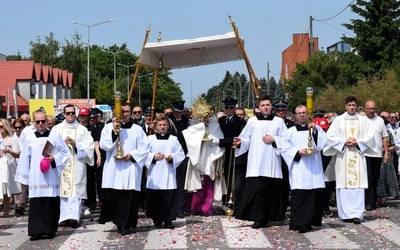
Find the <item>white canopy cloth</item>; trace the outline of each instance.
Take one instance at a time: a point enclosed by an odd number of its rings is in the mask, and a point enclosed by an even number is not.
[[[234,32],[231,32],[224,35],[220,35],[200,38],[180,40],[169,41],[153,43],[147,43],[144,47],[138,60],[139,63],[153,68],[159,68],[160,55],[162,63],[164,69],[174,69],[187,67],[191,67],[238,60],[244,59],[243,55]],[[242,44],[245,41],[241,38]]]

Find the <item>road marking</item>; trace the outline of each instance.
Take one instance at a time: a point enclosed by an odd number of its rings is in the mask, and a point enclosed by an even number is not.
[[[91,221],[89,222],[85,222],[77,229],[68,238],[59,249],[61,250],[74,249],[101,249],[103,246],[110,232],[108,232],[116,226],[112,223],[100,224],[96,221]]]
[[[172,223],[174,223],[176,227],[175,229],[155,229],[150,231],[147,237],[147,241],[143,249],[187,249],[187,240],[186,223],[186,219],[178,219]]]
[[[378,220],[373,220],[368,222],[362,223],[364,225],[372,230],[376,233],[377,233],[390,240],[391,242],[400,246],[400,237],[399,239],[400,233],[400,226],[393,222],[389,220],[385,219],[376,219]]]
[[[249,226],[253,223],[247,221],[243,221],[234,219],[224,218],[220,218],[228,244],[230,248],[268,248],[272,247],[272,245],[260,229],[253,229]]]
[[[17,248],[21,245],[27,240],[29,240],[27,224],[27,222],[19,222],[15,224],[8,228],[0,234],[2,236],[1,239],[0,248],[16,249]]]
[[[356,243],[351,241],[334,229],[323,223],[323,226],[314,231],[305,233],[304,236],[312,242],[317,248],[326,249],[361,249]]]

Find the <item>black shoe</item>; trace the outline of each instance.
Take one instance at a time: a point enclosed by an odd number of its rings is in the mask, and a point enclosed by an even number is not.
[[[123,227],[120,232],[121,235],[126,235],[131,234],[131,231],[129,227]]]
[[[286,220],[286,215],[279,215],[276,220],[277,221],[282,221]]]
[[[162,224],[162,222],[154,222],[154,226],[156,227],[160,227]]]
[[[265,223],[257,222],[253,222],[255,223],[251,226],[253,229],[257,229],[265,227]]]
[[[18,213],[16,214],[23,216],[21,215],[25,215],[25,210],[24,212],[25,208],[23,207],[17,206],[15,209],[15,213]]]
[[[358,218],[353,218],[353,223],[356,224],[360,224],[361,222],[362,221]]]
[[[57,225],[60,227],[67,227],[69,222],[69,220],[66,220],[61,222]]]
[[[322,213],[325,218],[329,218],[333,216],[333,212],[328,208],[326,208],[322,211],[324,212]]]
[[[371,205],[365,205],[365,210],[370,211],[371,211],[377,208],[375,207],[377,206]]]
[[[203,212],[201,212],[201,216],[207,217],[211,216],[211,214]]]
[[[41,237],[44,239],[53,239],[55,237],[55,233],[51,233],[49,234],[45,234]]]
[[[175,228],[175,225],[170,221],[164,223],[164,228],[173,229]]]
[[[35,234],[31,236],[30,239],[31,241],[35,241],[41,239],[42,237],[42,236],[38,234]]]
[[[306,233],[307,231],[307,229],[305,225],[303,224],[299,224],[297,227],[299,233]]]
[[[177,213],[177,217],[180,218],[185,218],[185,217],[184,213]]]
[[[355,222],[354,221],[353,219],[342,219],[342,222],[351,223]]]
[[[75,229],[79,227],[79,224],[77,220],[71,220],[68,222],[68,226],[71,228],[74,228]]]

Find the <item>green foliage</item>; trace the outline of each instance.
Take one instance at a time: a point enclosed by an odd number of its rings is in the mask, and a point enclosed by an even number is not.
[[[345,105],[344,101],[346,96],[352,95],[356,96],[358,101],[359,106],[363,107],[366,101],[371,100],[376,102],[378,112],[381,110],[396,111],[400,105],[400,94],[398,90],[400,86],[399,76],[392,70],[379,78],[375,77],[371,79],[366,78],[362,79],[355,85],[340,89],[341,90],[336,89],[332,86],[328,86],[327,89],[321,92],[319,96],[315,98],[315,107],[328,111],[333,111],[339,113],[343,113],[345,110]]]
[[[364,60],[369,66],[371,70],[370,74],[381,74],[390,68],[399,61],[400,56],[399,52],[400,48],[399,44],[400,32],[400,2],[396,0],[370,0],[372,1],[357,0],[357,4],[353,4],[351,7],[353,11],[362,17],[364,19],[352,19],[350,24],[344,24],[345,27],[353,31],[355,34],[355,38],[343,37],[343,41],[350,43],[355,50]]]

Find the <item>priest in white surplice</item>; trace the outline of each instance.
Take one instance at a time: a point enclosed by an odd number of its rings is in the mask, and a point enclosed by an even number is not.
[[[87,184],[86,164],[90,165],[94,165],[94,141],[87,128],[80,124],[76,119],[75,108],[73,105],[65,105],[63,113],[64,111],[65,120],[52,128],[51,133],[59,133],[67,144],[70,151],[70,157],[69,161],[61,175],[60,190],[61,203],[60,206],[61,209],[59,222],[72,228],[76,228],[79,226],[80,216],[82,209],[82,200],[87,199],[87,195],[86,182]]]
[[[336,156],[335,168],[336,182],[336,195],[339,217],[346,222],[351,222],[355,224],[360,224],[363,218],[365,190],[364,189],[368,188],[367,169],[364,153],[371,151],[374,146],[374,133],[372,124],[367,117],[358,115],[357,111],[357,99],[353,95],[345,98],[345,104],[346,112],[335,119],[327,132],[328,145],[323,152],[326,155]]]
[[[226,194],[226,188],[224,178],[222,177],[223,159],[225,148],[221,148],[216,144],[212,143],[214,138],[223,139],[223,134],[216,119],[210,118],[207,125],[203,122],[199,122],[182,131],[184,137],[187,145],[189,161],[188,164],[185,185],[185,190],[193,193],[190,209],[193,212],[201,214],[205,216],[212,215],[212,206],[213,200],[221,200],[223,194]],[[211,140],[209,141],[201,141],[205,136]]]
[[[325,133],[321,127],[311,123],[307,124],[307,108],[303,105],[299,105],[295,110],[297,124],[289,129],[285,137],[285,143],[282,150],[282,156],[288,166],[289,172],[289,179],[291,191],[291,213],[289,227],[290,230],[297,230],[301,233],[312,230],[312,226],[322,226],[322,200],[323,188],[325,188],[324,173],[322,164],[321,151],[325,146],[327,141]],[[317,152],[307,155],[309,132],[311,128],[311,140],[312,144],[311,148]]]
[[[174,228],[172,221],[176,220],[177,212],[177,202],[176,197],[177,185],[176,174],[177,168],[184,159],[185,155],[181,145],[176,136],[172,135],[168,133],[169,125],[168,118],[163,116],[156,118],[155,127],[157,132],[154,134],[149,136],[150,152],[147,157],[146,164],[145,164],[148,169],[147,184],[147,207],[146,212],[148,217],[152,219],[155,226],[160,226],[164,222],[164,228]]]
[[[69,157],[69,151],[66,144],[58,133],[51,133],[47,128],[47,115],[42,111],[37,111],[33,114],[35,131],[26,135],[20,155],[16,174],[15,181],[25,185],[29,187],[29,195],[30,201],[28,221],[28,234],[31,240],[37,240],[43,238],[50,239],[54,237],[58,227],[58,222],[60,214],[60,175],[68,161]],[[51,166],[48,171],[42,172],[40,167],[40,163],[43,158],[42,153],[47,140],[54,146],[54,150],[50,154],[48,158],[51,162]]]
[[[116,131],[118,124],[115,116],[112,123],[106,124],[102,131],[100,141],[100,148],[106,151],[106,161],[104,165],[102,182],[103,194],[103,198],[99,221],[100,225],[110,221],[115,224],[122,235],[130,234],[137,225],[139,202],[139,198],[141,187],[141,181],[143,168],[149,152],[149,145],[148,138],[141,127],[135,124],[132,118],[130,120],[131,109],[129,105],[122,105],[122,119],[120,133],[122,148],[123,159],[114,159],[117,154],[118,137]]]
[[[250,118],[239,136],[234,138],[234,144],[239,147],[236,150],[236,156],[241,155],[248,151],[248,158],[246,176],[246,181],[243,192],[242,199],[239,203],[235,216],[238,219],[255,221],[252,227],[256,229],[269,226],[268,221],[276,220],[279,215],[281,194],[279,188],[282,177],[281,162],[281,149],[283,145],[283,137],[287,131],[284,120],[272,114],[272,104],[270,96],[262,96],[259,102],[260,115]]]

